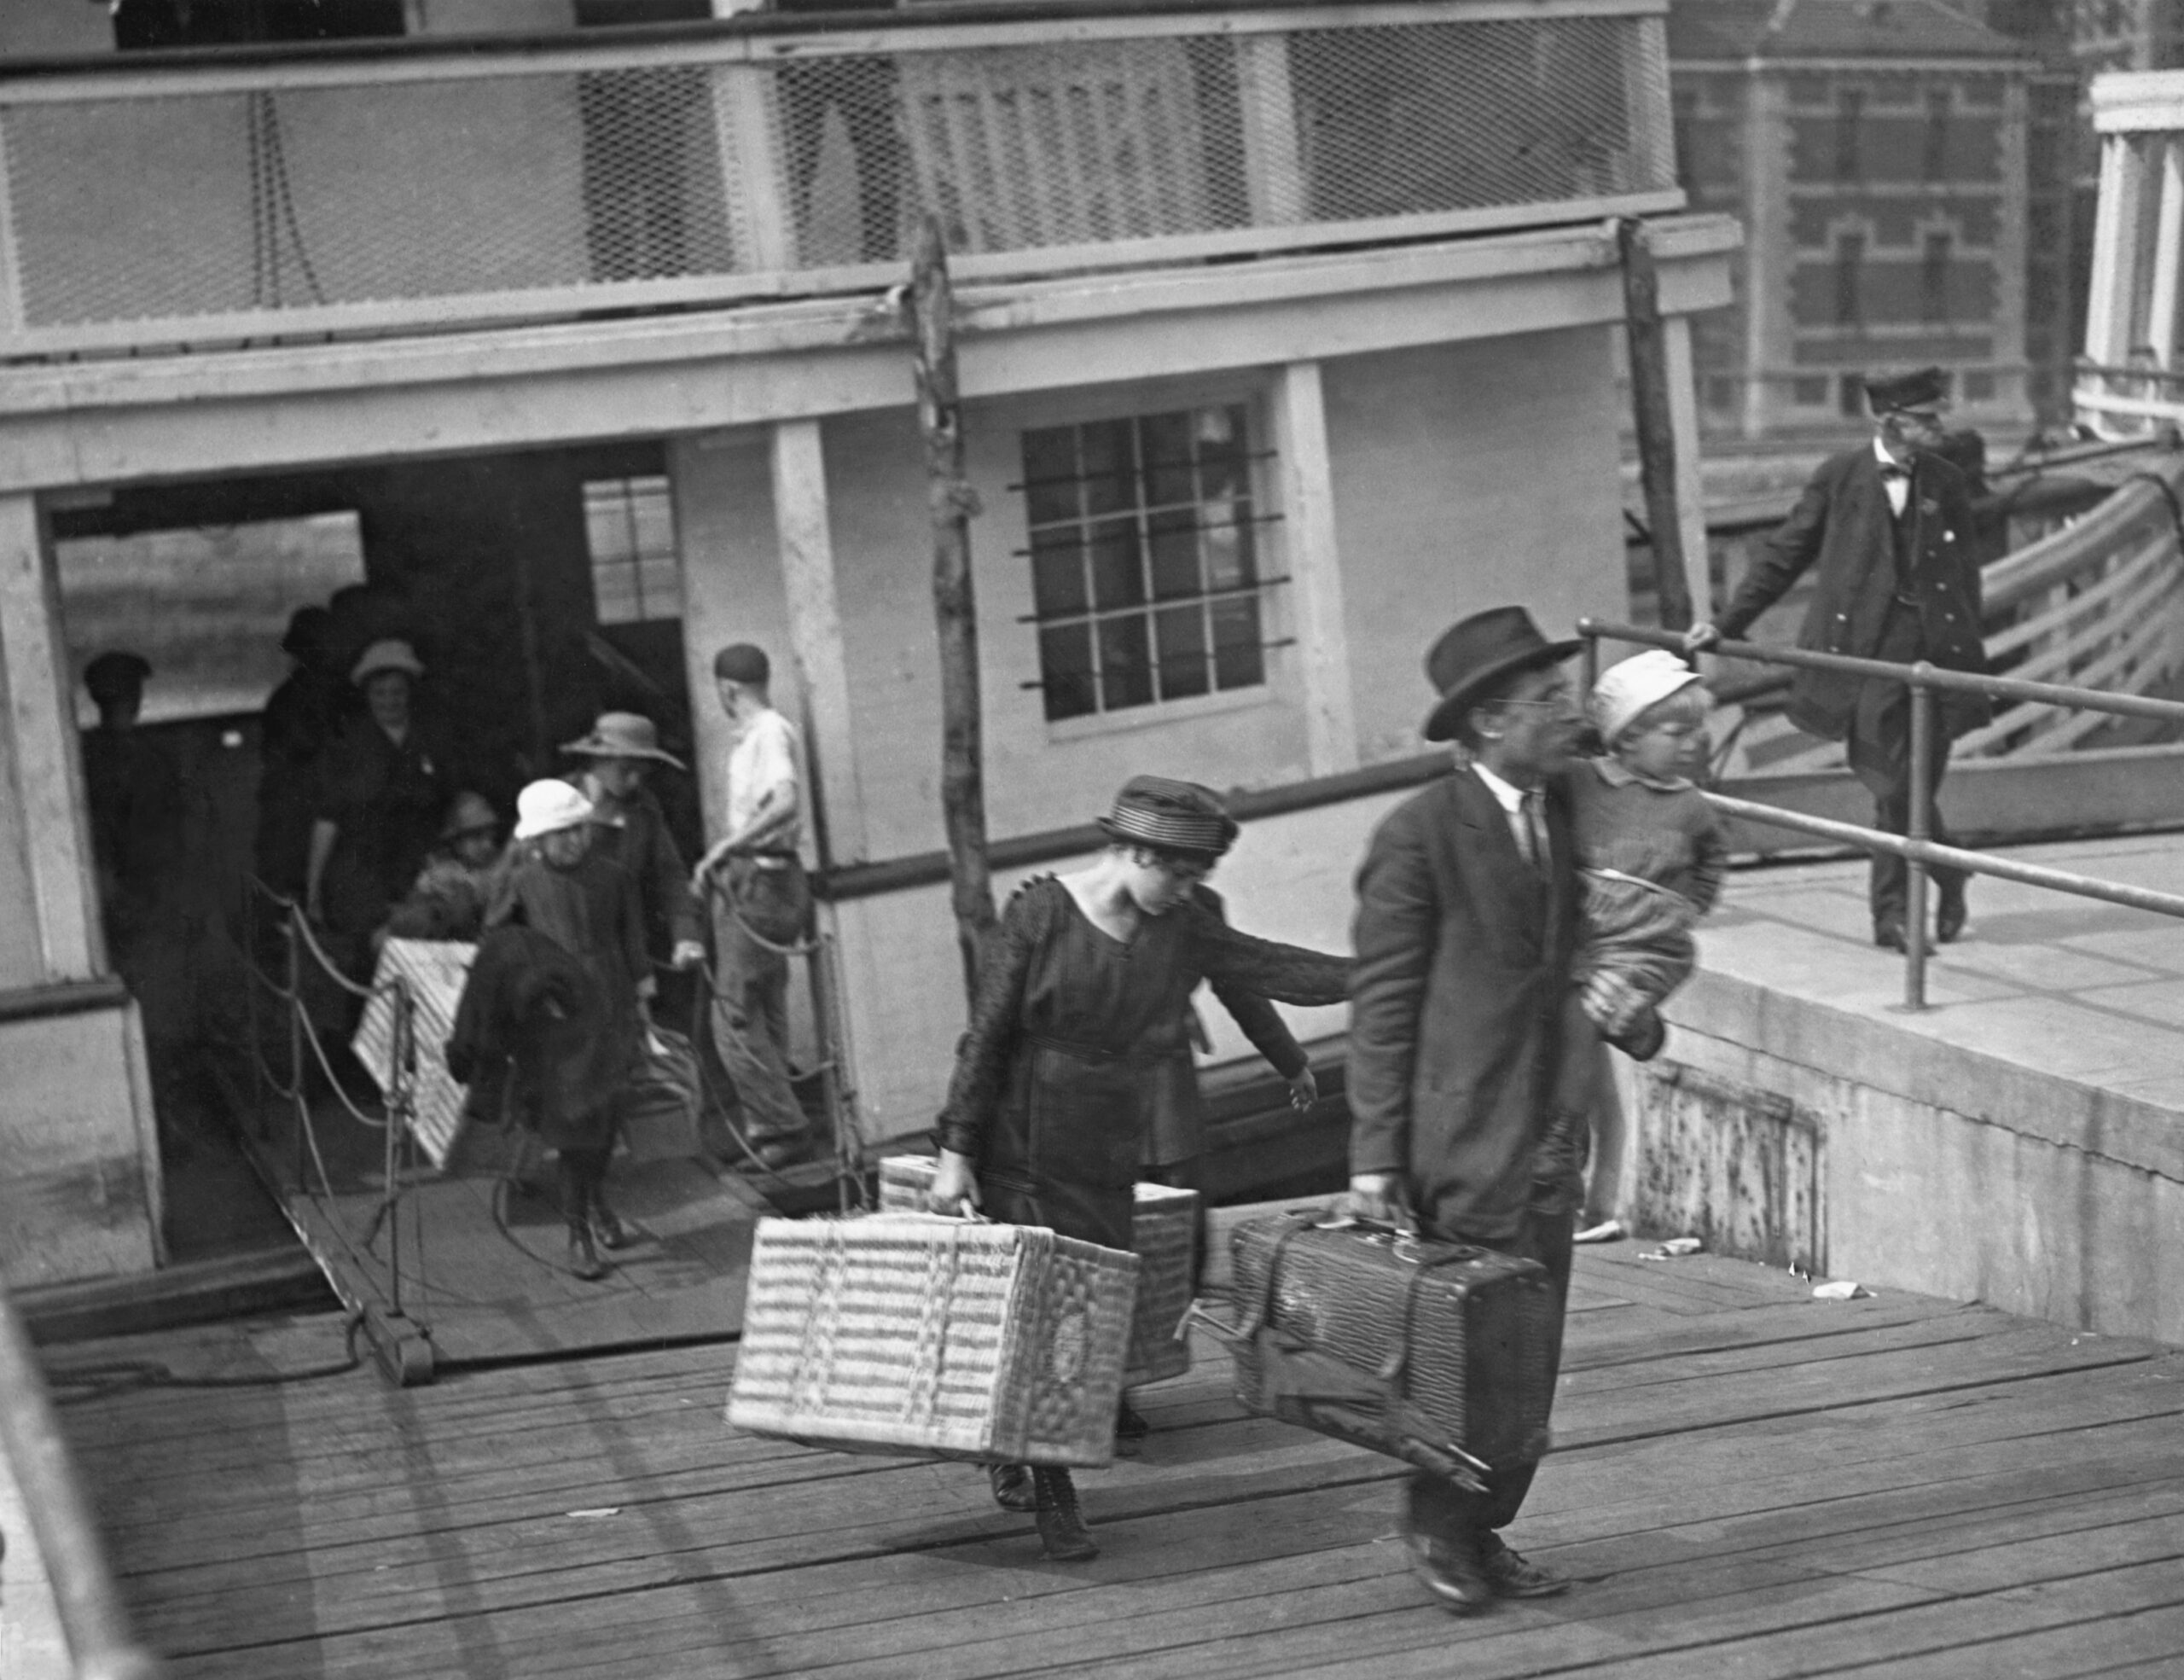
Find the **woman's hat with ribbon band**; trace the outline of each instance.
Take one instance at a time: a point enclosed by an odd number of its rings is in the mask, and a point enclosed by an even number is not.
[[[1114,841],[1218,857],[1229,849],[1240,829],[1216,793],[1202,785],[1154,776],[1131,777],[1118,793],[1110,813],[1098,819],[1098,826]]]

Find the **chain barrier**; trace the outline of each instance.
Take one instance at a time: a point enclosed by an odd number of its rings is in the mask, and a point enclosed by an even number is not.
[[[273,1098],[290,1110],[297,1130],[296,1184],[320,1206],[325,1227],[359,1271],[384,1264],[391,1316],[405,1317],[405,1296],[438,1294],[424,1269],[424,1225],[413,1202],[405,1231],[403,1205],[417,1165],[415,1137],[416,1068],[415,1003],[408,980],[400,975],[364,985],[351,978],[327,949],[298,901],[271,888],[253,875],[246,877],[245,965],[250,975],[247,1037],[252,1074],[259,1095],[258,1136],[264,1140],[266,1098]],[[383,998],[390,1012],[389,1054],[380,1116],[369,1113],[350,1093],[312,1014],[310,991],[331,981],[334,996],[358,1001],[368,1009]],[[380,1194],[363,1231],[352,1235],[340,1218],[312,1089],[312,1067],[341,1114],[380,1137]],[[266,1055],[267,1025],[258,1012],[266,996],[276,1001],[288,1039],[286,1078]],[[276,916],[288,972],[278,980],[260,965],[265,949],[264,915],[270,909]],[[414,1265],[405,1268],[403,1247],[405,1235],[414,1251]]]

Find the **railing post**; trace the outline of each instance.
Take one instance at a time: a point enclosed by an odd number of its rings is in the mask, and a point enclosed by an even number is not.
[[[410,991],[406,980],[398,975],[392,982],[389,1063],[389,1089],[384,1136],[384,1183],[382,1208],[387,1241],[391,1316],[398,1319],[404,1317],[399,1222],[401,1186],[399,1140],[404,1126],[406,1084],[405,1070],[411,1061],[411,1038],[414,1029]]]
[[[770,65],[719,63],[712,72],[712,109],[736,268],[739,272],[775,273],[793,267],[798,255],[793,193],[781,132],[779,93],[775,71]]]
[[[1907,838],[1921,849],[1931,839],[1931,825],[1935,709],[1933,691],[1925,679],[1933,668],[1922,660],[1914,666],[1910,676],[1910,792]],[[1920,1012],[1926,1009],[1926,968],[1928,955],[1928,871],[1923,857],[1916,854],[1907,859],[1905,1009]]]
[[[288,957],[286,1012],[289,1046],[289,1089],[293,1094],[297,1185],[308,1187],[308,1138],[310,1094],[307,1089],[303,1038],[305,1025],[301,977],[303,973],[300,922],[305,913],[300,904],[289,905],[282,921]],[[330,1186],[322,1184],[322,1189],[330,1191]]]
[[[1310,206],[1289,61],[1290,32],[1285,31],[1232,36],[1238,91],[1246,189],[1252,226],[1290,227],[1307,221]]]

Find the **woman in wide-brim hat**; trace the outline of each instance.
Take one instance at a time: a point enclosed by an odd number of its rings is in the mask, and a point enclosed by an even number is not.
[[[1336,1003],[1346,998],[1350,960],[1240,934],[1194,900],[1192,892],[1234,841],[1237,826],[1211,791],[1193,783],[1143,776],[1127,783],[1100,824],[1110,843],[1086,868],[1028,882],[1010,901],[982,961],[969,1029],[961,1040],[940,1129],[942,1153],[931,1196],[935,1206],[952,1210],[967,1199],[1003,1221],[1041,1226],[1117,1249],[1130,1247],[1134,1190],[1165,1034],[1201,979],[1215,978],[1263,997],[1303,1006]],[[1051,1556],[1070,1561],[1095,1555],[1066,1471],[1038,1468],[1031,1474],[1041,1535]],[[1012,1467],[996,1467],[996,1497],[1016,1505],[1019,1482]]]
[[[636,712],[611,712],[601,714],[586,736],[564,745],[561,751],[583,761],[570,779],[593,805],[594,847],[628,872],[636,883],[649,950],[680,968],[694,968],[705,958],[700,906],[689,889],[688,872],[657,796],[647,783],[654,764],[682,770],[682,762],[660,747],[653,720]]]

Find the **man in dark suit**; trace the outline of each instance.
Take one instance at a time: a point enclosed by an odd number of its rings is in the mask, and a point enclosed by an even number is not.
[[[1554,1125],[1554,1095],[1566,1036],[1586,1029],[1569,1006],[1579,898],[1565,777],[1579,725],[1563,666],[1580,644],[1547,641],[1522,608],[1507,607],[1464,619],[1435,642],[1426,666],[1440,699],[1423,730],[1427,740],[1461,742],[1469,761],[1397,808],[1377,828],[1358,876],[1347,1096],[1352,1113],[1350,1207],[1360,1218],[1395,1222],[1413,1211],[1426,1236],[1479,1244],[1543,1264],[1557,1293],[1553,1360],[1558,1360],[1583,1141]],[[1410,1478],[1403,1523],[1415,1573],[1445,1609],[1470,1614],[1499,1596],[1540,1596],[1563,1590],[1565,1580],[1504,1545],[1496,1532],[1514,1519],[1532,1478],[1531,1468],[1485,1479],[1482,1491],[1422,1470]]]
[[[1937,367],[1865,384],[1877,425],[1872,442],[1824,461],[1717,620],[1687,632],[1686,647],[1694,652],[1723,638],[1738,638],[1815,562],[1818,584],[1797,642],[1802,648],[1906,664],[1926,660],[1944,669],[1984,673],[1980,582],[1970,496],[1963,476],[1936,451],[1943,441],[1943,378]],[[1786,711],[1792,722],[1812,735],[1847,741],[1849,764],[1876,800],[1875,828],[1899,835],[1908,832],[1911,793],[1909,691],[1905,685],[1807,670],[1796,672]],[[1872,862],[1870,898],[1876,944],[1898,951],[1906,948],[1907,866],[1899,856],[1877,852]],[[1988,721],[1989,708],[1980,695],[1940,695],[1931,778],[1937,790],[1951,741]],[[1961,934],[1966,919],[1965,873],[1937,867],[1931,871],[1938,895],[1935,939],[1946,944]],[[1946,845],[1950,836],[1937,808],[1931,838]]]

